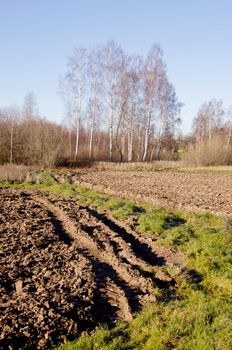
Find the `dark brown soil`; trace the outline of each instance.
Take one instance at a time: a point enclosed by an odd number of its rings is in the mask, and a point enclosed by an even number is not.
[[[73,172],[67,175],[55,174],[56,178],[61,182],[63,178],[68,181],[88,188],[95,189],[104,193],[118,195],[139,201],[173,208],[190,210],[202,212],[210,212],[215,214],[232,215],[232,173],[211,173],[160,171],[95,171],[97,170],[84,173],[77,173]]]
[[[134,314],[147,302],[154,302],[162,296],[173,296],[175,292],[175,281],[161,269],[164,264],[181,264],[181,256],[176,257],[175,252],[155,249],[155,243],[149,236],[141,235],[105,214],[96,211],[88,207],[78,205],[74,199],[64,199],[38,192],[9,189],[0,189],[0,196],[0,309],[0,349],[47,349],[53,344],[73,339],[84,331],[91,331],[100,323],[106,323],[111,327],[119,320],[131,320]]]

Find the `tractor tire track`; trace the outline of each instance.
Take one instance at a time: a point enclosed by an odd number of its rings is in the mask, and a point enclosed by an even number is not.
[[[73,199],[60,197],[38,191],[1,189],[0,203],[1,207],[0,227],[1,241],[0,254],[1,262],[0,305],[3,316],[0,316],[0,347],[7,349],[44,349],[55,343],[73,339],[83,331],[91,331],[102,322],[112,328],[119,320],[130,321],[135,313],[139,311],[145,303],[159,300],[163,290],[171,295],[175,295],[175,280],[157,274],[161,266],[166,263],[166,259],[162,254],[156,255],[152,241],[111,217],[86,206],[80,205]]]
[[[138,297],[140,304],[143,304],[143,296],[147,302],[148,294],[153,302],[157,291],[151,280],[151,279],[143,277],[139,270],[134,269],[128,259],[123,259],[111,243],[104,226],[100,222],[100,230],[95,219],[96,218],[89,216],[87,209],[82,207],[79,211],[77,205],[75,211],[69,208],[67,212],[71,213],[72,218],[64,211],[65,203],[63,200],[61,208],[58,203],[54,204],[47,198],[35,197],[35,199],[43,205],[47,209],[50,214],[51,211],[56,218],[57,222],[62,223],[63,227],[63,231],[66,231],[66,236],[69,236],[73,240],[73,244],[79,249],[87,250],[89,255],[90,256],[112,268],[111,272],[115,271],[119,278],[124,281],[132,289],[136,289],[137,291]],[[75,212],[79,213],[79,218],[74,219]],[[97,228],[92,236],[94,224]],[[129,302],[134,303],[134,296]],[[133,255],[129,252],[129,256]]]

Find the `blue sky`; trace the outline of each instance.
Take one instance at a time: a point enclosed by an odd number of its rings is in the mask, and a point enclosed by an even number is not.
[[[153,43],[160,43],[163,50],[168,69],[169,78],[175,86],[178,97],[185,105],[182,111],[183,129],[185,133],[190,131],[192,119],[201,104],[212,98],[219,98],[224,101],[225,107],[229,107],[232,103],[232,0],[107,0],[0,0],[0,106],[5,106],[11,104],[21,105],[27,92],[32,90],[37,98],[41,114],[55,121],[62,122],[63,105],[58,93],[59,78],[66,70],[67,58],[72,52],[75,47],[82,46],[91,47],[105,42],[110,39],[114,39],[123,47],[126,52],[144,54]]]

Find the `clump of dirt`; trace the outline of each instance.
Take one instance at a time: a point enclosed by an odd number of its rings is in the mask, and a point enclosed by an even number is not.
[[[83,173],[77,173],[63,174],[55,173],[54,175],[58,181],[66,181],[76,184],[112,195],[120,195],[126,198],[133,199],[139,202],[145,202],[156,205],[160,205],[174,208],[192,210],[200,212],[210,212],[214,214],[231,215],[232,209],[232,177],[231,173],[208,173],[186,172],[164,171],[160,172],[152,171],[90,171]]]
[[[175,281],[169,276],[158,270],[161,266],[169,263],[181,264],[181,257],[175,261],[165,252],[156,252],[152,242],[148,237],[141,236],[130,228],[122,225],[117,221],[88,207],[79,206],[74,199],[64,199],[38,192],[9,189],[0,189],[0,204],[1,208],[0,225],[1,244],[0,249],[1,266],[0,271],[0,348],[9,349],[47,349],[51,344],[73,339],[83,331],[93,330],[101,322],[107,323],[111,328],[118,320],[131,320],[134,314],[147,302],[155,302],[163,290],[175,293]]]

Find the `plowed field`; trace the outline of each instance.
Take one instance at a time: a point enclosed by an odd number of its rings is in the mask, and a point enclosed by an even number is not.
[[[134,199],[138,201],[174,208],[198,211],[207,211],[215,214],[232,215],[232,173],[208,173],[188,172],[158,171],[90,171],[86,173],[72,173],[68,175],[60,174],[55,175],[58,181],[65,180],[91,189],[95,189],[109,194],[120,195],[126,198]]]
[[[83,331],[91,331],[101,322],[112,326],[119,320],[128,320],[147,302],[153,302],[158,298],[167,298],[175,295],[175,280],[160,271],[163,264],[181,264],[181,256],[169,250],[156,248],[155,238],[140,234],[104,213],[98,212],[88,207],[81,206],[73,199],[65,199],[37,191],[32,191],[9,189],[0,189],[0,236],[1,240],[0,253],[1,260],[0,271],[0,348],[9,349],[47,349],[51,344],[73,339]]]

